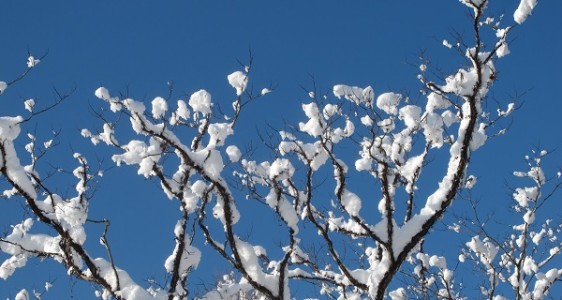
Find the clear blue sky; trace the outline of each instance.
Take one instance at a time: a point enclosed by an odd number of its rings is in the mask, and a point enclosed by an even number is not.
[[[110,156],[105,147],[93,148],[78,135],[81,128],[98,129],[101,123],[90,113],[91,107],[98,108],[102,105],[92,94],[97,87],[104,86],[115,93],[122,92],[138,100],[150,100],[155,96],[168,94],[166,82],[174,82],[176,99],[203,88],[212,93],[215,100],[228,106],[234,94],[225,76],[240,68],[237,61],[247,62],[249,48],[255,57],[251,80],[256,90],[270,86],[276,88],[273,93],[250,106],[237,131],[245,136],[233,139],[242,147],[252,140],[257,144],[256,129],[270,123],[277,128],[303,119],[299,103],[309,100],[302,87],[312,89],[314,80],[319,90],[328,93],[333,85],[341,83],[360,86],[372,85],[377,93],[388,91],[404,92],[419,100],[416,92],[420,87],[416,79],[418,56],[423,50],[435,66],[451,71],[458,59],[455,53],[440,44],[456,30],[470,39],[468,10],[456,1],[334,1],[125,1],[56,1],[4,1],[0,10],[1,46],[0,57],[0,80],[9,81],[25,69],[28,49],[34,56],[49,54],[26,79],[8,90],[0,99],[0,115],[24,114],[23,99],[35,98],[40,106],[52,100],[52,87],[65,91],[76,88],[70,99],[49,113],[36,119],[38,136],[47,138],[50,130],[61,130],[60,143],[50,163],[70,169],[74,165],[70,155],[74,151],[86,154],[94,163],[97,156],[110,166]],[[482,179],[473,193],[479,199],[492,203],[491,210],[507,206],[509,193],[504,184],[514,169],[524,168],[522,157],[534,144],[551,150],[562,145],[559,116],[562,109],[562,95],[558,92],[562,78],[562,32],[562,1],[540,1],[535,13],[511,35],[511,54],[498,63],[499,79],[492,94],[504,104],[511,95],[525,92],[523,108],[515,113],[508,135],[492,140],[473,156],[472,172]],[[177,218],[175,204],[166,200],[155,184],[138,177],[132,167],[106,171],[91,206],[90,218],[111,218],[116,260],[139,283],[149,277],[162,278],[164,260],[174,246],[170,231]],[[64,299],[73,294],[76,299],[90,299],[94,297],[82,283],[72,288],[58,265],[29,261],[29,271],[17,272],[11,281],[0,281],[0,297],[13,297],[20,288],[41,289],[45,280],[57,280],[45,299]],[[10,224],[19,222],[24,216],[15,200],[0,199],[0,229],[5,232]],[[505,25],[512,24],[511,15],[519,1],[494,0],[490,9],[497,15],[505,13]],[[220,274],[225,267],[203,260],[209,273],[201,276],[201,282]],[[553,170],[561,165],[562,153],[558,150],[550,159]],[[72,189],[55,180],[62,194]],[[94,247],[98,239],[94,231],[89,237]],[[156,213],[161,214],[159,219],[146,218]]]

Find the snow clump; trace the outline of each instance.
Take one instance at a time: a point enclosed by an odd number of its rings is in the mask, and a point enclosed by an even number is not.
[[[240,71],[236,71],[227,76],[228,81],[231,86],[236,89],[237,93],[237,97],[243,94],[246,89],[248,81],[248,79],[247,75]]]

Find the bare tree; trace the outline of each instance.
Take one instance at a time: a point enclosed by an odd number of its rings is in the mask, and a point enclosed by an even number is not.
[[[203,299],[291,299],[291,286],[300,282],[312,285],[317,293],[337,299],[383,298],[406,299],[409,294],[429,298],[458,299],[463,292],[443,257],[427,254],[423,246],[424,240],[462,192],[475,184],[476,178],[467,173],[471,157],[497,129],[495,125],[515,109],[514,103],[501,103],[495,112],[486,111],[484,104],[496,78],[495,61],[509,54],[507,38],[514,25],[505,26],[485,14],[487,0],[460,0],[470,9],[472,38],[449,46],[465,56],[465,64],[443,78],[433,75],[423,60],[420,67],[421,96],[428,101],[423,106],[413,105],[403,94],[384,92],[376,96],[373,87],[333,86],[334,101],[317,97],[317,91],[310,91],[311,102],[302,105],[306,120],[289,129],[276,131],[277,138],[263,141],[272,149],[273,160],[255,161],[228,142],[246,105],[271,91],[266,88],[257,93],[247,88],[253,59],[241,70],[228,75],[227,80],[237,93],[231,111],[226,113],[214,106],[211,94],[203,89],[193,93],[188,100],[177,100],[173,109],[171,96],[154,98],[149,105],[126,97],[113,96],[105,87],[98,88],[94,95],[109,105],[109,111],[97,113],[104,124],[100,131],[83,129],[81,133],[95,145],[105,144],[114,149],[113,163],[136,166],[138,175],[159,182],[164,195],[176,202],[181,213],[173,232],[175,245],[164,265],[170,281],[146,288],[140,286],[114,260],[108,238],[109,220],[88,220],[90,182],[97,176],[86,158],[76,152],[75,195],[66,198],[56,194],[34,166],[49,143],[38,152],[34,137],[25,148],[31,157],[29,165],[20,165],[21,153],[14,144],[25,117],[0,117],[0,172],[10,188],[3,193],[8,197],[21,197],[33,216],[14,226],[12,232],[0,239],[0,249],[11,256],[0,267],[0,277],[6,279],[32,257],[48,258],[61,263],[71,276],[93,283],[97,288],[97,295],[104,299],[184,299],[197,296]],[[482,290],[488,299],[502,299],[496,287],[501,282],[509,283],[518,299],[541,299],[562,274],[557,268],[541,273],[560,251],[557,245],[538,261],[540,242],[554,236],[556,225],[549,221],[539,229],[532,229],[535,214],[549,196],[540,197],[545,178],[540,165],[541,151],[530,171],[515,174],[533,179],[535,187],[515,189],[516,209],[523,214],[523,224],[515,227],[516,234],[502,242],[480,226],[474,230],[475,234],[462,253],[462,261],[471,260],[490,281]],[[249,213],[238,209],[245,197],[265,204],[281,225],[282,246],[268,249],[250,236],[242,239],[238,222]],[[199,267],[200,257],[212,250],[232,266],[234,272],[226,274],[214,288],[201,296],[190,293],[189,276]],[[104,224],[100,243],[107,253],[105,258],[91,256],[85,245],[85,222]],[[447,165],[434,185],[420,186],[419,182],[431,153],[437,152]],[[516,24],[524,23],[537,1],[522,0],[514,15]],[[116,132],[123,130],[125,118],[136,135],[127,137],[125,142],[117,138]],[[371,187],[369,195],[357,192],[353,181],[359,178]],[[400,271],[412,267],[411,283],[399,286]],[[50,227],[50,234],[30,233],[35,221]],[[196,245],[196,237],[202,237],[206,245]],[[10,85],[0,82],[0,92]],[[32,113],[34,104],[25,104]]]

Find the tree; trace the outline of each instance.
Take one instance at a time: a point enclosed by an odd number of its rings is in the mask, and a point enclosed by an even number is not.
[[[324,97],[316,90],[308,91],[312,102],[301,105],[307,119],[285,130],[263,131],[262,139],[271,151],[271,160],[253,160],[249,150],[246,154],[230,141],[247,106],[272,91],[266,87],[257,93],[248,88],[252,67],[252,56],[243,69],[226,76],[236,95],[231,111],[217,106],[207,90],[198,90],[186,100],[158,97],[147,103],[112,94],[102,86],[94,92],[110,109],[95,112],[103,124],[100,130],[83,129],[80,133],[98,147],[109,146],[116,152],[110,159],[117,165],[134,165],[138,174],[159,184],[165,196],[176,203],[180,213],[172,234],[176,245],[163,263],[169,279],[143,287],[113,259],[110,220],[88,218],[93,181],[102,176],[83,154],[74,153],[77,166],[72,173],[76,177],[72,196],[62,196],[40,169],[41,160],[52,145],[51,139],[40,146],[33,134],[25,146],[17,143],[22,127],[39,114],[49,111],[54,105],[38,110],[33,99],[24,103],[31,117],[1,117],[0,122],[0,169],[5,185],[4,197],[20,199],[29,216],[0,239],[0,249],[8,256],[0,267],[0,277],[7,279],[33,257],[59,262],[72,277],[92,283],[98,297],[105,299],[185,299],[192,296],[204,299],[291,299],[293,286],[310,285],[315,295],[344,299],[374,298],[406,299],[410,294],[422,298],[461,298],[466,289],[444,257],[430,254],[424,242],[450,210],[455,199],[465,196],[478,180],[468,170],[473,152],[482,147],[490,136],[503,133],[502,121],[516,109],[515,103],[500,103],[496,110],[489,110],[488,95],[498,75],[494,63],[509,54],[508,35],[515,27],[486,16],[487,0],[461,0],[471,11],[472,40],[457,38],[454,44],[443,43],[465,57],[461,67],[443,77],[435,74],[422,55],[418,77],[425,102],[417,106],[405,95],[388,91],[375,96],[375,90],[341,84],[333,86],[334,99]],[[523,220],[504,241],[480,221],[451,223],[451,228],[472,234],[458,260],[473,264],[487,281],[480,291],[491,300],[513,295],[518,299],[543,299],[562,274],[561,270],[550,267],[560,252],[556,236],[559,226],[551,220],[535,224],[536,214],[560,184],[549,185],[540,164],[548,152],[540,149],[529,159],[530,169],[514,175],[533,179],[534,186],[514,189],[515,210]],[[267,208],[278,228],[280,246],[253,236],[244,237],[246,198]],[[190,277],[201,268],[201,257],[212,252],[233,267],[210,291],[194,296]],[[98,243],[107,253],[94,256],[91,244],[86,243],[86,232],[96,224],[103,227]],[[522,0],[514,15],[515,24],[524,23],[537,1]],[[432,167],[432,152],[445,164],[428,184],[423,175]],[[26,72],[11,83],[0,82],[0,93],[17,82],[41,61],[30,55]],[[23,289],[15,299],[29,299],[29,293]],[[55,106],[69,95],[58,93]],[[481,217],[474,202],[474,221]],[[358,184],[372,187],[358,192]]]

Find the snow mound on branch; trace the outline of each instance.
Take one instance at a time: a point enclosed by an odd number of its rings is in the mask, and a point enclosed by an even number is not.
[[[237,93],[237,96],[241,96],[244,92],[246,89],[248,81],[248,79],[247,75],[240,71],[235,71],[227,76],[228,81],[231,86],[236,89]]]
[[[155,97],[151,103],[152,105],[152,114],[153,118],[158,119],[163,117],[168,109],[168,107],[167,103],[165,99],[161,97]]]
[[[402,107],[399,111],[399,119],[403,120],[405,124],[408,129],[412,129],[416,127],[420,121],[421,117],[421,108],[417,106],[413,105],[409,105]]]
[[[265,273],[262,269],[259,264],[258,257],[254,248],[250,244],[243,241],[237,237],[235,237],[235,245],[238,250],[240,256],[241,262],[249,277],[253,280],[261,284],[271,291],[275,294],[279,293],[278,283],[279,281],[279,277]]]
[[[514,13],[514,19],[518,24],[522,24],[527,18],[528,16],[532,14],[532,11],[538,3],[538,0],[521,0],[521,1],[517,9]]]
[[[234,145],[231,145],[226,148],[226,152],[231,162],[237,162],[240,160],[241,154],[239,148]]]
[[[393,92],[390,92],[379,95],[376,101],[376,103],[377,107],[385,112],[390,115],[396,115],[398,112],[397,107],[402,97],[400,94],[392,93]]]
[[[358,215],[362,205],[361,200],[357,195],[352,192],[345,190],[342,196],[341,202],[347,212],[352,216],[356,216]]]
[[[269,171],[269,178],[275,180],[282,180],[287,179],[292,177],[295,171],[295,169],[291,163],[288,159],[276,159],[271,165]]]
[[[299,131],[305,132],[314,137],[320,136],[324,130],[324,123],[320,116],[320,112],[316,103],[312,102],[311,103],[302,105],[302,108],[309,120],[307,123],[299,122]]]
[[[115,272],[112,264],[109,262],[101,258],[96,258],[94,261],[100,275],[102,277],[109,283],[112,288],[116,289],[118,281],[119,282],[120,290],[116,294],[124,299],[146,300],[155,299],[149,293],[133,281],[127,272],[117,268]],[[110,299],[109,293],[104,290],[101,299]],[[89,269],[85,272],[88,276],[90,272]],[[117,277],[115,276],[117,272]]]
[[[278,212],[281,217],[294,232],[297,233],[299,232],[299,227],[297,226],[298,222],[298,217],[296,212],[294,208],[290,202],[282,195],[277,195],[275,189],[271,189],[269,193],[266,197],[266,202],[270,207]]]
[[[353,86],[349,86],[341,84],[333,86],[333,93],[339,100],[342,97],[357,104],[363,103],[370,104],[373,102],[374,96],[374,92],[371,86],[369,86],[363,89],[359,87]]]
[[[189,100],[189,104],[192,108],[194,112],[199,112],[203,114],[210,114],[211,112],[211,108],[212,104],[211,99],[211,94],[204,90],[199,90],[191,95]]]
[[[104,87],[98,87],[100,88],[96,89],[94,93],[96,97],[109,103],[110,103],[110,108],[112,112],[116,112],[120,110],[121,108],[121,103],[120,103],[118,98],[112,97],[111,96],[108,90]]]
[[[190,153],[190,158],[199,166],[203,167],[205,173],[213,180],[218,180],[223,169],[224,165],[221,154],[217,150],[213,149],[206,149]]]
[[[31,55],[28,57],[27,64],[28,68],[32,68],[36,66],[40,61],[40,60],[35,58],[35,57]]]
[[[225,141],[228,136],[234,133],[232,127],[227,123],[214,123],[209,126],[208,133],[210,137],[209,143],[207,147],[209,149],[213,149],[219,146],[223,146]]]
[[[14,299],[15,300],[27,300],[31,299],[27,290],[26,289],[22,289],[21,291],[17,293]]]
[[[0,81],[0,95],[6,90],[8,86],[6,82],[2,81]]]
[[[185,120],[189,119],[189,110],[184,100],[178,100],[177,103],[178,107],[176,111],[177,116]]]
[[[23,119],[20,115],[16,117],[0,117],[0,140],[13,140],[18,136],[20,132],[20,128],[18,124],[23,121]]]
[[[444,109],[448,108],[451,104],[448,100],[441,95],[440,95],[433,92],[428,95],[428,101],[426,105],[426,110],[429,112],[433,112],[437,109]]]
[[[32,112],[35,105],[35,103],[34,99],[29,99],[25,101],[24,102],[24,108],[30,112]]]

